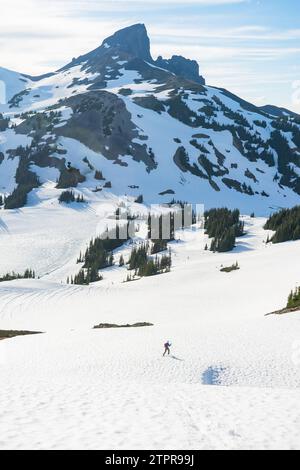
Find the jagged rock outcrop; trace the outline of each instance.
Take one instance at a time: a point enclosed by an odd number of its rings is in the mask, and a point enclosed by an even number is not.
[[[159,56],[155,63],[159,67],[164,68],[177,75],[186,79],[191,80],[204,85],[206,80],[200,75],[199,68],[199,64],[194,60],[187,59],[181,56],[173,55],[171,59],[166,60]]]
[[[138,24],[125,28],[117,32],[110,37],[104,40],[102,47],[108,47],[118,48],[123,51],[137,58],[147,61],[152,62],[152,59],[150,51],[150,40],[148,36],[146,28],[144,24]]]

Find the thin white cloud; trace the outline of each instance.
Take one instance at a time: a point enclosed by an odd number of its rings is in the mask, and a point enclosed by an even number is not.
[[[167,26],[163,28],[159,25],[153,27],[151,32],[164,38],[169,41],[173,38],[175,39],[182,38],[194,40],[200,40],[207,39],[216,41],[222,39],[235,41],[244,40],[277,41],[285,41],[296,40],[300,38],[300,29],[296,29],[279,31],[273,30],[269,28],[256,25],[251,25],[232,28],[228,28],[206,27],[201,24],[201,26],[197,28],[193,27],[188,27],[185,25],[173,27]],[[185,17],[185,22],[187,21]]]

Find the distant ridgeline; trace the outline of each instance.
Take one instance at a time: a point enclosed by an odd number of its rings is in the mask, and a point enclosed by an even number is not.
[[[267,242],[278,243],[300,239],[300,206],[297,206],[291,209],[283,209],[276,213],[271,216],[270,217],[264,227],[266,231],[267,230],[271,230],[276,232],[270,239],[269,237]]]
[[[124,227],[120,228],[119,224],[116,225],[116,229],[105,232],[104,236],[100,236],[90,241],[88,248],[84,254],[80,253],[79,257],[77,261],[78,264],[83,263],[83,266],[78,275],[67,279],[67,283],[83,285],[102,280],[104,278],[98,271],[114,265],[114,259],[113,250],[114,250],[122,246],[129,238],[130,222],[126,223],[124,231]],[[122,237],[120,237],[120,232],[122,232]]]

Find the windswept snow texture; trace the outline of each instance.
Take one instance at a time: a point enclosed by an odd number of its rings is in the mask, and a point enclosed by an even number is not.
[[[265,219],[245,219],[247,235],[239,239],[235,251],[225,254],[214,254],[203,249],[207,240],[200,228],[176,233],[177,241],[171,243],[173,265],[171,273],[128,283],[121,282],[127,277],[126,268],[113,267],[103,271],[104,280],[87,287],[65,285],[66,276],[78,272],[76,258],[93,234],[100,233],[110,220],[110,215],[117,206],[118,199],[105,195],[79,211],[74,207],[59,209],[50,197],[55,189],[48,186],[48,198],[37,212],[27,207],[21,212],[10,212],[1,216],[0,239],[3,255],[0,260],[1,274],[8,269],[35,268],[41,279],[1,283],[0,288],[0,329],[35,330],[45,334],[0,341],[0,449],[76,449],[300,449],[300,409],[299,398],[300,376],[299,334],[300,318],[298,314],[265,317],[264,314],[283,306],[288,292],[299,280],[299,269],[296,260],[300,253],[300,242],[266,246],[264,242],[269,234],[262,229]],[[152,322],[154,327],[121,329],[93,330],[93,326],[100,323],[134,323],[139,321]],[[219,272],[221,267],[237,261],[242,269],[229,274]],[[172,344],[170,357],[162,357],[163,344],[168,339]],[[127,260],[130,248],[126,245],[119,250]],[[146,213],[146,207],[134,205],[134,210]],[[144,222],[140,219],[140,237],[145,233]]]

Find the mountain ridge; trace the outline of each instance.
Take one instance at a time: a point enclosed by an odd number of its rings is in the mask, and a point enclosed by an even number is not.
[[[254,207],[264,213],[275,207],[285,207],[297,203],[300,193],[300,117],[294,113],[273,106],[257,107],[225,89],[208,86],[200,74],[197,62],[177,56],[167,60],[159,56],[155,62],[152,58],[149,38],[144,24],[137,24],[119,31],[103,41],[98,48],[73,60],[56,72],[39,77],[17,74],[10,75],[11,92],[7,104],[0,106],[0,192],[9,197],[7,208],[20,207],[30,201],[30,194],[36,192],[43,199],[43,185],[48,181],[52,182],[53,190],[74,187],[81,191],[126,194],[136,197],[142,192],[149,202],[167,202],[172,198],[204,203],[208,206],[225,204],[249,211]],[[105,178],[101,184],[94,176],[101,171]]]

